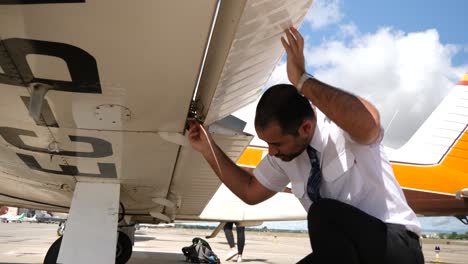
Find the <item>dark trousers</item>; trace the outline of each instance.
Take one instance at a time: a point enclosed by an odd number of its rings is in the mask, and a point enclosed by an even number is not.
[[[244,249],[245,241],[245,227],[236,225],[237,235],[237,244],[238,252],[241,256],[242,254]],[[232,231],[234,222],[227,222],[224,227],[224,230],[226,238],[230,247],[232,248],[235,246],[233,233]]]
[[[308,225],[310,241],[312,246],[313,252],[297,263],[300,264],[314,264],[321,263],[374,264],[378,263],[389,264],[424,264],[424,259],[417,235],[407,230],[403,225],[391,224],[387,224],[376,218],[352,206],[335,200],[327,199],[321,199],[310,207],[308,214]]]

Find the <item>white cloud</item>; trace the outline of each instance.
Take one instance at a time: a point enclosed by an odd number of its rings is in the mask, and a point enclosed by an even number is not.
[[[342,38],[351,37],[353,38],[358,37],[359,33],[359,29],[357,27],[354,23],[350,23],[348,24],[343,24],[339,26],[340,32],[340,34]]]
[[[398,147],[409,138],[433,110],[454,84],[463,75],[465,67],[454,67],[451,62],[452,57],[459,51],[457,47],[440,43],[438,32],[434,30],[406,34],[389,28],[383,28],[372,34],[360,35],[357,29],[351,26],[342,28],[342,32],[347,32],[347,36],[354,35],[351,41],[339,40],[332,40],[306,50],[306,58],[307,68],[314,68],[313,74],[321,80],[369,99],[380,109],[382,124],[386,127],[395,115],[395,118],[386,132],[386,144],[392,147]]]
[[[433,217],[432,220],[432,225],[435,226],[439,226],[448,224],[450,221],[450,217]]]
[[[449,233],[453,232],[464,233],[467,231],[466,226],[460,221],[454,217],[418,217],[422,227],[423,232],[430,233],[438,232]]]
[[[446,95],[467,69],[468,65],[456,67],[452,65],[452,58],[459,52],[463,52],[463,47],[441,43],[438,32],[433,29],[421,32],[406,33],[389,28],[382,28],[373,33],[361,34],[356,26],[352,23],[340,26],[340,30],[337,35],[338,39],[324,41],[321,45],[314,47],[306,47],[305,56],[308,69],[315,69],[310,72],[320,79],[328,83],[359,95],[370,100],[380,111],[382,124],[386,130],[385,143],[388,147],[397,148],[406,142]],[[255,133],[253,122],[257,103],[253,103],[240,111],[235,115],[248,122],[246,132]],[[279,83],[289,83],[286,72],[286,64],[282,61],[275,69],[266,87]],[[310,39],[311,35],[304,35],[305,39]]]
[[[305,22],[313,29],[316,30],[324,27],[338,22],[342,19],[343,15],[341,12],[341,0],[315,0],[310,10],[305,18]]]

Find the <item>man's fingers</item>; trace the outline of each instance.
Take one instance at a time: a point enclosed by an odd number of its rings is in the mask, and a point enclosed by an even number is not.
[[[288,29],[285,33],[288,40],[289,46],[291,47],[292,51],[296,52],[298,49],[297,41],[296,40],[292,34]]]
[[[285,37],[281,37],[281,41],[283,46],[285,49],[287,54],[290,54],[291,53],[291,49],[287,42],[284,38]]]
[[[199,132],[194,130],[194,132],[193,130],[190,134],[190,136],[193,138],[199,137]]]
[[[291,26],[290,30],[297,41],[298,47],[300,51],[302,51],[304,47],[304,40],[302,36],[298,30],[296,28],[292,27]]]
[[[190,120],[189,122],[188,120],[188,130],[191,131],[192,131],[192,130],[194,127],[194,121]]]
[[[189,123],[189,131],[194,131],[198,132],[200,129],[201,124],[196,121],[192,120],[190,120]]]
[[[198,135],[199,133],[199,124],[197,122],[193,121],[189,121],[189,136],[193,138],[194,137]]]
[[[202,126],[199,122],[195,121],[189,121],[189,139],[196,141],[204,140],[204,138],[206,137],[203,132],[202,134],[201,127]]]

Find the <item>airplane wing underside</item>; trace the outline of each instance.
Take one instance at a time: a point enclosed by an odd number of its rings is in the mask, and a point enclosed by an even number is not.
[[[187,117],[199,78],[201,87],[196,95],[198,112],[206,120],[205,124],[213,124],[256,99],[272,72],[283,51],[279,39],[283,29],[289,25],[300,25],[313,0],[289,1],[219,1],[214,0],[192,1],[115,1],[43,1],[39,4],[30,4],[30,0],[19,4],[0,3],[0,169],[0,203],[56,211],[68,211],[76,182],[110,182],[121,183],[121,201],[128,213],[145,222],[156,222],[179,219],[199,219],[201,213],[220,186],[219,181],[202,157],[187,146],[183,135]],[[252,138],[249,134],[237,133],[215,133],[214,138],[233,160],[237,160]],[[212,35],[210,30],[216,20]]]

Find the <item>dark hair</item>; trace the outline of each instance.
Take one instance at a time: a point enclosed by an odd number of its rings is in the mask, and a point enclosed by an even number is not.
[[[279,84],[271,87],[263,94],[257,106],[255,120],[255,126],[262,130],[268,127],[273,121],[277,121],[284,134],[297,135],[299,127],[305,119],[313,120],[315,116],[309,101],[305,97],[298,93],[298,92],[294,86],[287,84]]]

